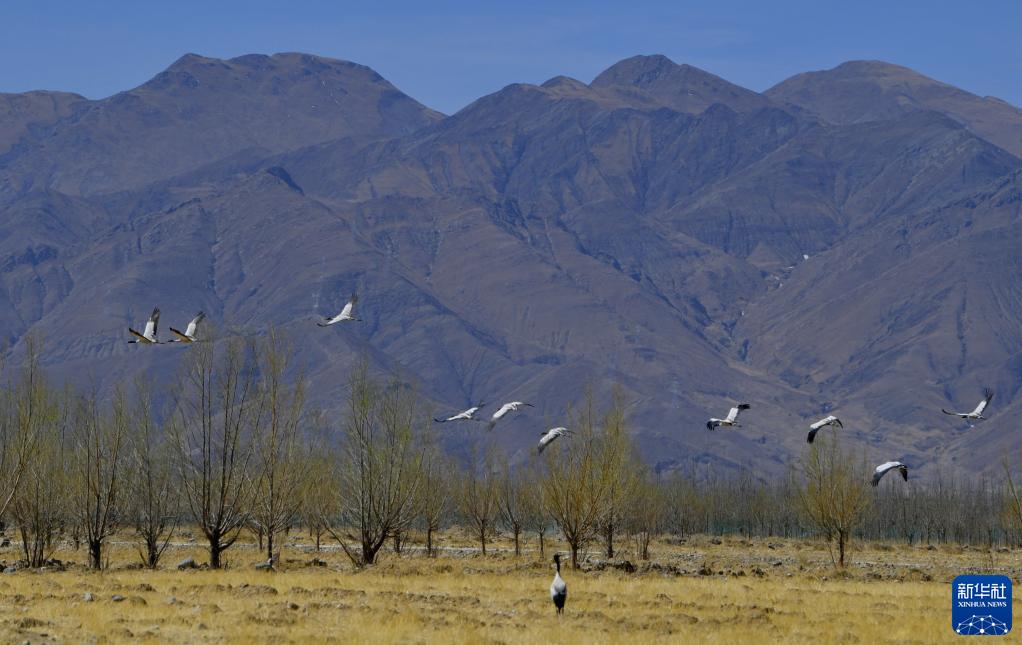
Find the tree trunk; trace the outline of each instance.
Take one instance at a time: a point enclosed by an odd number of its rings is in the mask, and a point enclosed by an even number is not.
[[[271,563],[273,560],[273,549],[274,545],[273,532],[268,530],[266,538],[267,552],[267,560]]]
[[[433,533],[433,529],[432,526],[427,526],[426,546],[427,550],[427,554],[430,558],[434,557],[434,550],[432,537]]]
[[[545,559],[545,553],[544,542],[545,532],[543,531],[538,532],[541,559]]]
[[[156,569],[160,556],[157,541],[150,536],[146,537],[146,566],[150,569]]]
[[[520,557],[520,528],[515,527],[514,532],[514,547],[515,557]]]
[[[481,551],[483,556],[486,556],[487,552],[486,551],[486,533],[485,528],[480,528]]]
[[[606,550],[606,557],[611,560],[614,556],[614,545],[613,541],[614,535],[614,527],[613,522],[609,522],[605,528]]]
[[[99,570],[102,568],[102,541],[97,539],[91,539],[88,541],[90,569]]]
[[[578,557],[579,545],[576,540],[570,543],[571,556],[572,564],[573,569],[578,569]]]
[[[384,545],[384,539],[380,539],[376,544],[371,543],[367,541],[363,541],[362,548],[362,565],[365,566],[374,564],[379,550]]]
[[[219,535],[212,535],[208,537],[209,547],[210,568],[215,569],[221,569],[221,559],[222,549]]]
[[[845,563],[845,554],[846,536],[843,531],[838,531],[839,553],[839,566],[844,569]]]
[[[642,533],[639,538],[640,546],[640,558],[643,560],[649,560],[649,548],[650,538],[649,534]]]

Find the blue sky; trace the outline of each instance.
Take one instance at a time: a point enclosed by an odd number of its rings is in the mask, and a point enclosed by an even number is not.
[[[449,114],[479,97],[513,82],[539,83],[561,73],[587,82],[615,61],[636,54],[661,53],[760,92],[799,71],[826,69],[850,59],[879,59],[901,64],[981,95],[995,95],[1022,107],[1022,46],[1016,30],[1022,22],[1022,3],[998,0],[972,4],[906,1],[810,2],[801,0],[684,2],[532,2],[367,2],[252,0],[245,2],[32,2],[5,0],[0,7],[0,93],[57,88],[99,98],[142,84],[187,51],[221,58],[256,52],[301,51],[368,64],[414,98]]]

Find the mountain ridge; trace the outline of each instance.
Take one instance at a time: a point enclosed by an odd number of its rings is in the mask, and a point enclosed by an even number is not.
[[[330,411],[357,355],[414,383],[431,407],[453,409],[481,398],[531,400],[538,407],[492,436],[517,462],[529,458],[534,428],[557,421],[588,385],[603,397],[616,383],[635,404],[628,414],[644,458],[664,468],[754,469],[761,476],[784,473],[804,448],[802,426],[824,412],[837,411],[852,441],[878,458],[907,458],[924,478],[941,470],[972,471],[1017,443],[996,429],[1022,401],[1022,349],[1013,340],[1022,311],[1014,246],[1021,229],[1022,160],[944,110],[914,108],[843,124],[787,101],[789,90],[761,95],[665,57],[633,57],[611,66],[588,84],[556,75],[541,85],[511,84],[446,117],[427,109],[363,65],[293,53],[216,59],[187,54],[149,81],[104,103],[100,111],[127,115],[117,137],[93,106],[71,121],[57,113],[77,105],[71,95],[27,118],[0,115],[0,137],[17,138],[16,150],[0,156],[0,201],[9,217],[0,226],[0,323],[16,353],[29,331],[51,340],[45,362],[61,378],[93,378],[103,392],[141,372],[165,383],[174,373],[182,348],[127,346],[122,332],[159,303],[168,321],[203,309],[228,334],[257,335],[271,325],[289,333],[313,383],[309,401]],[[981,429],[986,448],[974,451],[939,410],[989,383],[999,390],[993,417]],[[703,416],[719,416],[738,398],[754,404],[743,429],[706,434]],[[356,289],[364,322],[341,330],[316,328],[315,317],[335,313]],[[153,146],[174,137],[175,163],[153,163]],[[331,97],[339,102],[327,118],[309,107]],[[462,434],[443,435],[451,452],[464,451]],[[97,167],[93,147],[116,153]],[[266,133],[290,113],[301,117]]]

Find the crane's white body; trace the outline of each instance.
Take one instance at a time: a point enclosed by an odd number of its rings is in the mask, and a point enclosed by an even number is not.
[[[877,486],[885,474],[890,471],[896,469],[900,472],[904,480],[907,481],[908,477],[908,466],[899,461],[889,461],[876,467],[872,480],[872,485]]]
[[[512,401],[504,404],[492,414],[489,422],[488,429],[492,429],[499,420],[506,416],[509,412],[517,411],[524,407],[534,407],[532,404],[519,401]]]
[[[824,427],[831,426],[837,428],[843,428],[843,425],[839,418],[833,415],[830,415],[810,425],[810,430],[808,434],[807,441],[809,443],[813,443],[815,436],[820,429]]]
[[[726,418],[722,419],[716,418],[709,419],[706,425],[708,429],[712,431],[721,426],[734,427],[741,427],[738,421],[739,414],[743,410],[749,409],[752,406],[743,403],[731,408]]]
[[[554,559],[556,567],[556,571],[555,576],[550,587],[550,594],[558,615],[563,613],[564,606],[566,602],[567,594],[567,587],[565,582],[560,575],[560,554],[555,554]]]
[[[322,327],[333,325],[339,323],[346,322],[361,321],[354,316],[354,306],[358,303],[358,298],[357,294],[352,294],[352,296],[343,308],[341,312],[332,318],[327,318],[317,324]]]
[[[185,331],[182,332],[170,326],[170,331],[178,336],[180,338],[169,341],[170,342],[181,342],[188,343],[197,342],[197,331],[199,323],[205,318],[204,312],[200,311],[196,315],[188,324]]]
[[[480,403],[461,412],[445,418],[435,418],[434,422],[441,423],[463,421],[471,421],[476,420],[474,416],[478,410],[484,407],[485,403]]]
[[[129,333],[133,334],[136,338],[135,340],[129,340],[128,343],[149,344],[159,344],[160,342],[157,338],[158,324],[160,315],[160,311],[157,306],[151,314],[146,324],[142,333],[140,333],[130,327],[128,329]]]
[[[983,413],[992,399],[994,394],[992,390],[986,389],[984,392],[984,397],[979,403],[973,411],[965,413],[941,409],[944,414],[955,416],[965,419],[985,420]]]
[[[539,441],[538,452],[542,453],[545,448],[552,442],[558,438],[570,432],[564,427],[556,427],[550,429],[543,433]]]

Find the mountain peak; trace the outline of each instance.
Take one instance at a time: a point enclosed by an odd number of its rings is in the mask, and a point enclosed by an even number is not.
[[[1022,156],[1022,111],[1008,103],[981,97],[929,77],[907,67],[877,60],[857,60],[843,63],[831,69],[798,74],[768,89],[764,94],[772,99],[799,106],[835,124],[845,124],[892,119],[913,111],[930,110],[947,115],[989,141],[1018,156]]]
[[[681,70],[691,70],[698,73],[706,73],[687,65],[679,65],[666,56],[659,54],[653,55],[637,55],[622,60],[614,64],[599,74],[590,85],[594,87],[602,87],[616,85],[628,85],[640,87],[655,85],[657,81]]]
[[[226,159],[251,147],[277,153],[346,137],[385,138],[406,134],[437,122],[442,116],[407,96],[367,66],[300,53],[251,54],[223,60],[189,52],[141,86],[89,104],[78,119],[57,120],[70,113],[74,105],[38,106],[33,121],[6,127],[0,121],[0,151],[38,130],[37,138],[26,141],[24,154],[40,167],[53,168],[53,188],[75,194],[121,190],[193,170],[198,165]],[[29,127],[33,124],[56,123],[52,132]]]
[[[852,60],[844,62],[833,68],[833,71],[838,71],[860,73],[871,73],[875,74],[882,73],[888,74],[895,73],[906,73],[918,76],[922,75],[907,67],[885,61],[873,59],[864,59],[860,60]]]
[[[558,75],[542,83],[541,87],[548,89],[563,88],[581,89],[589,87],[582,82],[570,77],[562,75]]]
[[[764,107],[770,103],[768,99],[754,92],[731,83],[715,75],[690,65],[676,63],[666,56],[658,54],[635,56],[619,61],[597,76],[590,85],[594,88],[611,88],[637,90],[665,106],[683,112],[695,114],[700,113],[714,103],[722,103],[739,112],[748,111]]]

